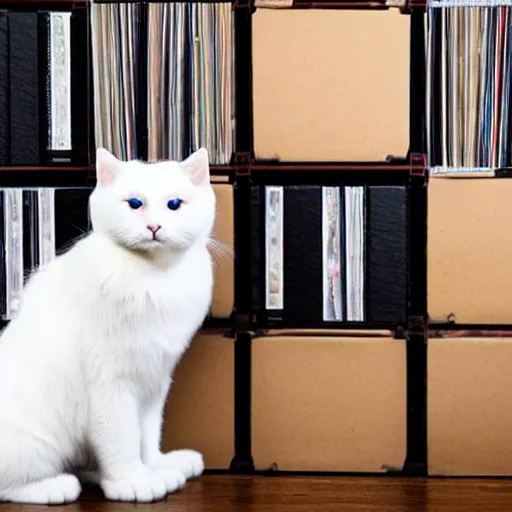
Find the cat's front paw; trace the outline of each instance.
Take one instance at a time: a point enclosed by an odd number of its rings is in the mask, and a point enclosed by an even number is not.
[[[138,475],[118,480],[101,480],[100,485],[107,499],[117,501],[146,502],[151,502],[162,499],[169,493],[175,492],[183,487],[185,483],[185,478],[183,474],[177,470],[165,469],[160,470],[154,470],[142,475]]]
[[[176,469],[183,473],[187,480],[193,478],[200,476],[204,470],[204,462],[202,454],[194,450],[175,450],[162,455],[158,461],[156,468],[171,468]]]

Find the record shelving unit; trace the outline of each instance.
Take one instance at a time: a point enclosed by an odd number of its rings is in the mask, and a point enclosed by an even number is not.
[[[311,329],[334,328],[392,328],[396,337],[402,338],[407,346],[407,457],[403,472],[407,474],[424,474],[426,470],[426,266],[426,161],[424,155],[424,87],[423,6],[407,9],[405,16],[411,16],[410,123],[409,151],[405,157],[381,162],[294,162],[262,161],[255,158],[253,131],[252,36],[252,18],[255,8],[250,2],[235,2],[236,100],[236,152],[234,156],[235,170],[235,300],[234,329],[236,334],[235,351],[235,457],[232,463],[232,470],[250,473],[254,468],[251,452],[251,342],[255,332],[278,327]],[[307,312],[317,305],[307,300],[288,315],[285,308],[300,300],[301,293],[307,296],[307,289],[311,284],[305,270],[295,269],[304,280],[303,287],[291,283],[293,300],[285,301],[284,310],[277,313],[265,311],[255,289],[262,288],[261,265],[257,260],[264,260],[264,255],[260,212],[255,210],[254,188],[263,185],[295,186],[299,191],[294,198],[299,203],[301,187],[351,185],[376,185],[403,184],[408,188],[407,234],[408,242],[406,268],[400,269],[407,278],[407,310],[399,322],[385,322],[379,326],[378,322],[330,324]],[[384,2],[303,2],[293,1],[293,9],[388,9]],[[300,259],[304,269],[315,265],[308,252],[295,245],[287,248]],[[295,228],[293,236],[301,237]],[[300,217],[300,210],[292,212]],[[314,246],[308,248],[315,252]]]
[[[407,382],[407,457],[401,474],[421,475],[427,472],[426,419],[426,355],[427,327],[426,254],[427,166],[425,152],[425,90],[424,5],[417,3],[401,6],[403,16],[410,16],[409,148],[406,155],[378,162],[293,162],[257,159],[255,155],[253,127],[252,21],[257,8],[251,0],[233,1],[235,62],[235,152],[229,165],[212,167],[212,174],[226,177],[233,184],[234,204],[234,307],[231,317],[225,320],[207,320],[206,325],[221,327],[234,336],[235,398],[234,456],[231,471],[243,473],[254,471],[251,443],[251,350],[254,334],[263,335],[270,329],[361,330],[388,329],[406,344]],[[396,217],[385,219],[386,209],[397,196],[401,205],[397,213],[403,232],[393,234],[400,244],[398,262],[402,267],[391,267],[396,261],[393,246],[380,247],[389,234],[389,226],[369,242],[369,260],[370,290],[365,300],[365,319],[352,322],[325,322],[320,313],[321,267],[316,266],[315,259],[321,252],[318,230],[313,227],[309,235],[303,237],[293,217],[307,223],[309,217],[320,223],[321,212],[312,205],[318,205],[320,187],[335,187],[358,186],[370,190],[367,222],[394,222]],[[87,66],[87,80],[72,75],[72,109],[87,114],[81,128],[81,155],[65,164],[0,166],[0,187],[81,187],[94,185],[94,143],[89,15],[90,4],[81,0],[0,0],[0,9],[33,12],[48,9],[71,11],[82,19],[81,40],[73,35],[71,51],[81,52],[80,65]],[[285,243],[285,252],[298,254],[296,261],[285,257],[285,275],[292,276],[284,284],[290,291],[281,311],[267,310],[262,300],[265,267],[263,194],[265,186],[282,186],[293,200],[285,223],[297,239]],[[382,1],[334,1],[312,2],[295,0],[290,7],[294,9],[317,9],[384,10],[392,8]],[[403,195],[379,196],[380,191],[390,186],[401,190]],[[398,291],[387,293],[385,287],[393,289],[392,279],[400,283]],[[303,189],[311,200],[302,205]]]

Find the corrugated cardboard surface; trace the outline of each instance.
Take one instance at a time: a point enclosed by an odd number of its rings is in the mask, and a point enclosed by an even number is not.
[[[430,316],[434,321],[445,320],[449,314],[454,314],[458,323],[512,323],[512,232],[508,220],[512,214],[512,179],[431,179],[429,185],[428,234],[428,307]]]
[[[233,309],[234,299],[234,269],[233,258],[234,236],[233,189],[230,184],[214,184],[213,187],[216,195],[217,205],[216,219],[213,234],[215,241],[223,244],[226,248],[223,255],[220,250],[212,249],[214,264],[214,291],[211,310],[213,318],[229,318]]]
[[[428,452],[429,474],[436,475],[485,476],[512,475],[512,338],[462,338],[446,339],[430,339],[428,347]]]
[[[254,462],[258,469],[266,469],[275,463],[280,470],[301,471],[345,471],[378,472],[390,467],[401,469],[406,455],[406,354],[404,341],[387,338],[352,338],[308,336],[255,338],[252,345],[252,445]]]
[[[405,156],[408,148],[409,136],[409,99],[410,17],[399,14],[396,10],[385,11],[315,10],[271,10],[259,9],[253,16],[254,139],[256,156],[260,158],[278,158],[283,161],[383,161],[387,155]]]
[[[233,357],[234,339],[225,338],[220,332],[204,331],[195,338],[176,371],[165,414],[161,448],[166,451],[173,449],[190,448],[198,450],[204,455],[206,467],[210,469],[228,469],[234,454],[234,378]]]

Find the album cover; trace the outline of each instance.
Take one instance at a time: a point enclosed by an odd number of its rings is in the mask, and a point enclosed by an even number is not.
[[[342,263],[341,216],[340,187],[323,187],[322,192],[322,224],[323,258],[322,266],[323,276],[323,319],[326,321],[339,321],[343,320],[343,307],[341,285]]]
[[[345,261],[346,283],[346,319],[350,322],[361,322],[365,320],[365,262],[366,258],[365,245],[365,222],[366,218],[365,207],[365,187],[345,187],[344,192],[345,216],[344,214],[345,236]]]
[[[18,311],[20,295],[23,288],[24,280],[23,237],[23,191],[19,188],[5,188],[1,190],[3,202],[2,214],[3,220],[3,256],[4,266],[3,273],[5,286],[2,291],[4,298],[3,319],[7,320],[12,318]]]
[[[270,310],[279,310],[283,309],[283,200],[283,187],[266,187],[265,227],[266,274],[266,308]]]

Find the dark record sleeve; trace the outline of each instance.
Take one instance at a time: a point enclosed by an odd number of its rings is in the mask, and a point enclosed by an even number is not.
[[[65,252],[71,248],[77,240],[89,232],[91,228],[89,217],[88,201],[92,190],[91,188],[61,188],[55,190],[55,227],[56,249],[57,255]]]
[[[38,240],[39,234],[38,211],[38,200],[37,189],[27,189],[23,191],[23,247],[25,274],[27,277],[31,269],[37,268],[39,262],[39,247]]]
[[[322,252],[322,188],[318,186],[289,186],[284,188],[283,267],[283,279],[284,283],[283,296],[284,309],[283,316],[285,323],[292,325],[321,324],[323,320]]]
[[[251,244],[252,250],[251,254],[252,298],[252,306],[253,312],[258,312],[265,308],[265,271],[266,273],[265,262],[266,257],[265,250],[265,188],[256,186],[251,188],[251,221],[250,225],[251,233]]]
[[[369,302],[369,321],[373,323],[405,323],[407,309],[407,188],[402,186],[376,186],[369,188],[367,235],[368,274],[367,279],[367,298]]]
[[[11,149],[10,154],[11,165],[36,165],[40,162],[39,145],[39,92],[38,69],[38,21],[36,13],[16,12],[9,12],[10,103],[11,107],[10,124]]]
[[[5,253],[5,239],[4,228],[5,224],[4,209],[4,193],[2,189],[0,189],[0,321],[5,316],[6,312],[6,269],[5,262],[6,264]]]
[[[9,72],[9,46],[8,23],[8,17],[6,12],[0,12],[0,165],[8,165],[10,160],[10,117],[9,115],[10,109]]]

